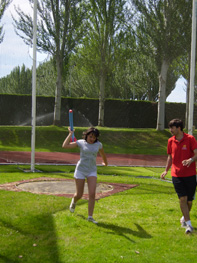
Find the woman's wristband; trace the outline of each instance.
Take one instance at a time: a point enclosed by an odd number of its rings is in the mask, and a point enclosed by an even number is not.
[[[194,162],[194,159],[192,158],[189,159],[193,162]]]

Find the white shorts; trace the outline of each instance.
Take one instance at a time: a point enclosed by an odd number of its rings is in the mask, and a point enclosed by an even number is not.
[[[76,179],[85,179],[92,176],[95,177],[97,177],[97,171],[88,173],[87,172],[83,172],[78,170],[75,170],[74,177]]]

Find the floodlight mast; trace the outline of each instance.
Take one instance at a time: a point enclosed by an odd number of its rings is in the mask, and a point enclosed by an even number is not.
[[[32,127],[31,134],[31,171],[34,172],[35,172],[35,135],[36,117],[36,54],[37,56],[36,52],[37,44],[36,46],[37,36],[37,0],[34,0],[34,4],[33,21],[33,61],[32,80],[32,118],[31,123]]]
[[[196,49],[196,26],[197,8],[197,0],[193,0],[192,17],[192,27],[191,46],[191,57],[190,76],[190,80],[189,99],[189,110],[188,129],[188,133],[192,135],[193,133],[193,123],[194,105],[194,94],[195,76],[195,67]]]

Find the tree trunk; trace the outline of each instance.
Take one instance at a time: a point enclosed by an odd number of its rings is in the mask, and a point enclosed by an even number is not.
[[[56,61],[57,69],[57,79],[56,86],[55,99],[54,114],[54,118],[53,125],[60,126],[61,124],[61,119],[60,121],[61,115],[61,98],[62,82],[62,66],[61,59],[57,57]]]
[[[104,111],[105,95],[104,93],[105,89],[105,74],[102,70],[102,72],[100,76],[100,85],[99,100],[99,111],[98,122],[98,126],[102,126],[103,128],[104,124]]]
[[[165,60],[163,60],[161,68],[160,76],[159,77],[159,92],[158,105],[157,122],[157,127],[156,129],[160,131],[165,129],[165,111],[166,93],[166,86],[167,74],[169,66],[169,62]]]

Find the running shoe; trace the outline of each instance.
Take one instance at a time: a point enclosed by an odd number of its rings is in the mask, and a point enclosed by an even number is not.
[[[88,221],[93,223],[95,224],[99,223],[92,218],[93,217],[88,217],[87,221],[88,219]]]
[[[72,198],[71,203],[69,209],[71,213],[74,213],[75,209],[75,205],[76,206],[74,202],[74,198]]]
[[[189,225],[187,225],[185,233],[188,234],[192,233],[193,231],[193,227]]]
[[[186,228],[187,226],[187,225],[184,219],[180,218],[182,219],[180,219],[181,227]]]

